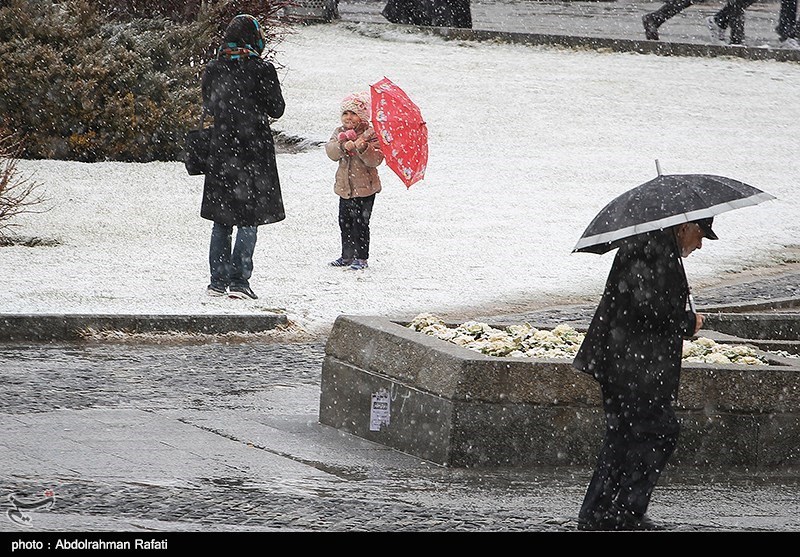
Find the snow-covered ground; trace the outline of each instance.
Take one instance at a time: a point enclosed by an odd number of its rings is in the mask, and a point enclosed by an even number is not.
[[[21,217],[15,235],[53,240],[57,245],[0,247],[0,313],[204,314],[285,311],[300,331],[325,331],[339,314],[409,315],[427,311],[444,313],[519,303],[539,307],[574,301],[597,300],[613,257],[571,252],[594,215],[613,197],[656,176],[656,158],[665,173],[710,173],[736,178],[776,195],[777,200],[720,215],[714,223],[721,240],[708,243],[685,263],[693,285],[710,285],[741,269],[778,264],[797,253],[800,235],[798,124],[800,120],[800,65],[735,59],[678,58],[446,40],[372,26],[342,25],[300,27],[275,48],[288,110],[274,127],[288,135],[324,142],[338,123],[339,99],[386,76],[399,85],[421,106],[430,132],[430,161],[425,180],[407,189],[385,165],[379,168],[384,186],[373,209],[370,269],[360,272],[331,268],[326,263],[339,255],[338,202],[332,187],[335,167],[320,147],[278,157],[287,220],[260,228],[252,284],[259,301],[207,298],[209,223],[198,216],[203,177],[188,177],[181,163],[128,164],[21,161],[22,174],[44,185],[50,211]]]

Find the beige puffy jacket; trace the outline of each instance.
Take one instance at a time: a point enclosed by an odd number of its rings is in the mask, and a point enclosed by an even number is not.
[[[371,127],[359,126],[356,131],[361,132],[363,137],[369,138],[363,151],[348,153],[344,148],[337,136],[346,129],[340,126],[334,132],[330,140],[325,146],[326,153],[330,159],[339,163],[335,176],[334,192],[342,198],[366,197],[381,191],[381,184],[377,168],[384,161],[384,156],[380,149],[378,140],[375,136]]]

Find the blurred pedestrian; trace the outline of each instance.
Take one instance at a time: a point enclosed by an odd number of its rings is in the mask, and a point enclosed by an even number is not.
[[[729,43],[739,45],[744,44],[745,37],[744,28],[745,10],[751,6],[757,0],[728,0],[724,6],[712,16],[706,17],[706,24],[713,40],[725,41],[726,30],[730,29]],[[789,49],[800,50],[800,43],[797,39],[797,0],[781,0],[778,24],[776,30],[781,46]]]
[[[709,218],[635,236],[624,242],[616,254],[602,297],[583,342],[573,362],[575,368],[594,376],[600,384],[606,423],[605,438],[578,517],[580,530],[645,530],[660,529],[646,515],[652,492],[677,443],[679,424],[671,404],[677,397],[682,356],[683,338],[692,336],[702,327],[704,316],[694,312],[689,296],[689,287],[681,259],[702,247],[702,238],[717,239],[711,227],[713,219]]]
[[[757,0],[727,0],[724,6],[713,15],[706,18],[706,25],[710,34],[712,41],[720,41],[724,43],[726,40],[726,32],[730,29],[729,43],[733,45],[740,45],[744,44],[745,36],[744,30],[745,10],[751,6]]]
[[[660,39],[658,31],[659,27],[667,21],[693,4],[693,0],[667,0],[658,10],[645,14],[642,18],[646,39],[658,41]]]
[[[645,35],[648,40],[660,40],[658,29],[667,21],[693,4],[693,0],[669,0],[657,10],[647,14],[642,17]],[[725,31],[730,25],[733,39],[740,42],[734,44],[740,44],[744,39],[744,9],[738,5],[734,8],[728,8],[721,17],[724,17],[724,28],[717,26],[712,17],[706,18],[706,24],[714,42],[725,41]],[[737,2],[748,2],[747,7],[756,0],[733,0]]]
[[[469,0],[432,0],[431,25],[439,27],[462,28],[472,28],[472,20],[470,2]]]
[[[342,100],[340,108],[341,125],[335,129],[332,136],[325,146],[326,153],[331,160],[338,162],[334,183],[334,191],[339,197],[338,219],[341,237],[341,256],[329,264],[335,267],[346,267],[351,270],[365,270],[368,266],[370,239],[370,220],[376,194],[381,191],[381,183],[377,168],[385,159],[370,121],[370,97],[368,92],[350,94]]]
[[[382,11],[382,15],[389,21],[393,23],[422,26],[428,26],[432,24],[431,11],[431,0],[389,0]]]
[[[257,299],[249,283],[253,268],[253,258],[259,225],[278,222],[285,218],[270,119],[283,116],[285,105],[276,71],[271,63],[262,58],[265,46],[264,36],[257,18],[250,15],[237,15],[228,26],[216,57],[207,64],[202,81],[203,109],[213,116],[214,124],[201,207],[201,217],[213,221],[209,254],[211,280],[207,288],[207,295],[249,299]],[[234,226],[237,230],[235,245],[231,245]]]
[[[389,22],[421,26],[449,27],[456,28],[472,28],[470,0],[389,0],[381,13]]]
[[[782,45],[791,49],[800,50],[800,41],[798,41],[798,27],[800,27],[800,22],[797,17],[797,0],[781,0],[778,26],[776,29],[779,39]]]

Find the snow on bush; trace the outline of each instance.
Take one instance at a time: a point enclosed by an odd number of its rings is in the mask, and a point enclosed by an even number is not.
[[[474,321],[468,321],[454,328],[448,327],[442,319],[430,313],[418,314],[409,324],[409,328],[490,356],[570,359],[574,358],[585,336],[569,325],[561,324],[552,329],[538,329],[528,324],[510,326],[504,329],[495,328],[485,323]],[[768,360],[754,348],[744,345],[720,344],[711,339],[701,337],[694,340],[683,340],[683,361],[694,362],[722,364],[768,365]],[[780,355],[791,356],[782,352]]]

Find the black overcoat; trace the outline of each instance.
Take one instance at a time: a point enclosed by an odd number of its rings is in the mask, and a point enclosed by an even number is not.
[[[382,11],[382,15],[389,21],[393,23],[423,26],[430,26],[432,22],[431,12],[432,8],[432,0],[389,0]]]
[[[433,0],[431,14],[431,25],[439,27],[466,28],[472,28],[472,20],[470,4],[470,0]]]
[[[268,118],[278,118],[284,114],[285,104],[275,68],[270,62],[257,57],[244,59],[215,59],[207,64],[202,82],[203,105],[207,112],[213,115],[214,129],[205,178],[201,212],[202,217],[219,223],[236,226],[254,226],[281,221],[285,218],[276,160],[274,142]]]
[[[680,374],[683,338],[693,336],[696,316],[687,306],[689,288],[672,228],[638,236],[625,243],[619,248],[608,277],[602,297],[583,342],[573,362],[575,368],[591,374],[603,385],[613,385],[660,397],[676,398]]]

